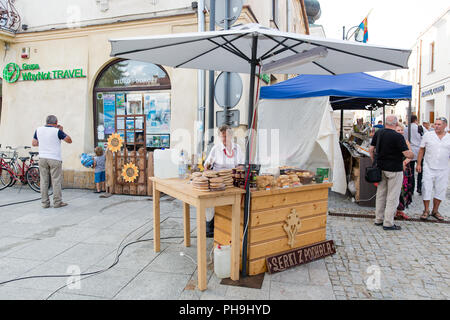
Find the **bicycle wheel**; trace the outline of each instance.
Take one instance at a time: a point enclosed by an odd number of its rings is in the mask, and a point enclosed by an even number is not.
[[[3,166],[1,166],[0,169],[0,190],[2,190],[9,186],[13,183],[14,179],[11,175],[7,168]]]
[[[11,162],[10,162],[9,165],[13,172],[14,173],[15,173],[17,177],[19,172],[17,165],[15,164],[17,163]],[[17,180],[18,179],[13,178],[8,187],[14,186],[16,184]]]
[[[28,183],[28,184],[33,191],[40,193],[40,174],[39,167],[35,166],[29,168],[26,173],[26,179]]]

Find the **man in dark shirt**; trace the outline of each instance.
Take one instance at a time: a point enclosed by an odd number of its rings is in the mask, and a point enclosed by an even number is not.
[[[376,150],[377,156],[377,165],[382,171],[382,180],[378,185],[376,199],[376,212],[375,225],[379,226],[383,225],[384,230],[400,230],[402,227],[394,225],[394,217],[397,210],[403,179],[403,161],[404,157],[413,159],[414,153],[409,149],[403,136],[395,131],[398,121],[396,116],[390,115],[386,117],[385,129],[378,130],[373,137],[369,151],[371,155],[372,160],[374,160],[374,154],[378,139],[380,139],[378,150]]]

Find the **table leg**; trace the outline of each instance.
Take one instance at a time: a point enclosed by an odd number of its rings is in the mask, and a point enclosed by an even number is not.
[[[198,289],[202,291],[207,290],[207,279],[206,256],[206,217],[205,212],[206,208],[200,204],[197,208],[197,214],[196,218],[197,222],[197,253],[198,275]]]
[[[240,244],[240,202],[240,195],[236,197],[235,201],[232,207],[232,218],[231,225],[232,223],[231,234],[231,280],[239,280]]]
[[[156,184],[157,183],[153,182],[153,218],[154,240],[154,251],[159,253],[160,249],[160,193],[161,192],[156,189]]]
[[[184,229],[184,237],[185,247],[190,247],[190,205],[187,203],[183,203],[183,209]]]

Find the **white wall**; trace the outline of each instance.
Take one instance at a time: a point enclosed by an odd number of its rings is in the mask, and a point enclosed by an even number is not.
[[[191,7],[191,0],[103,0],[99,1],[95,0],[16,0],[15,5],[22,19],[22,24],[27,24],[29,27],[29,31],[34,31],[47,30],[53,27],[57,28],[64,27],[68,24],[79,22],[83,25],[88,24],[94,20],[114,18],[116,22],[122,16],[124,21],[127,16],[138,15],[143,15],[156,12],[173,10]],[[108,10],[102,12],[100,2],[105,1],[108,5]]]

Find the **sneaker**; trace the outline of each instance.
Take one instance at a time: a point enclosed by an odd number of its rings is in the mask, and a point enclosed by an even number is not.
[[[392,225],[394,226],[388,227],[383,226],[383,229],[386,230],[401,230],[401,227],[396,225]]]
[[[54,205],[54,208],[58,208],[63,207],[69,205],[67,203],[61,202],[61,203]]]

